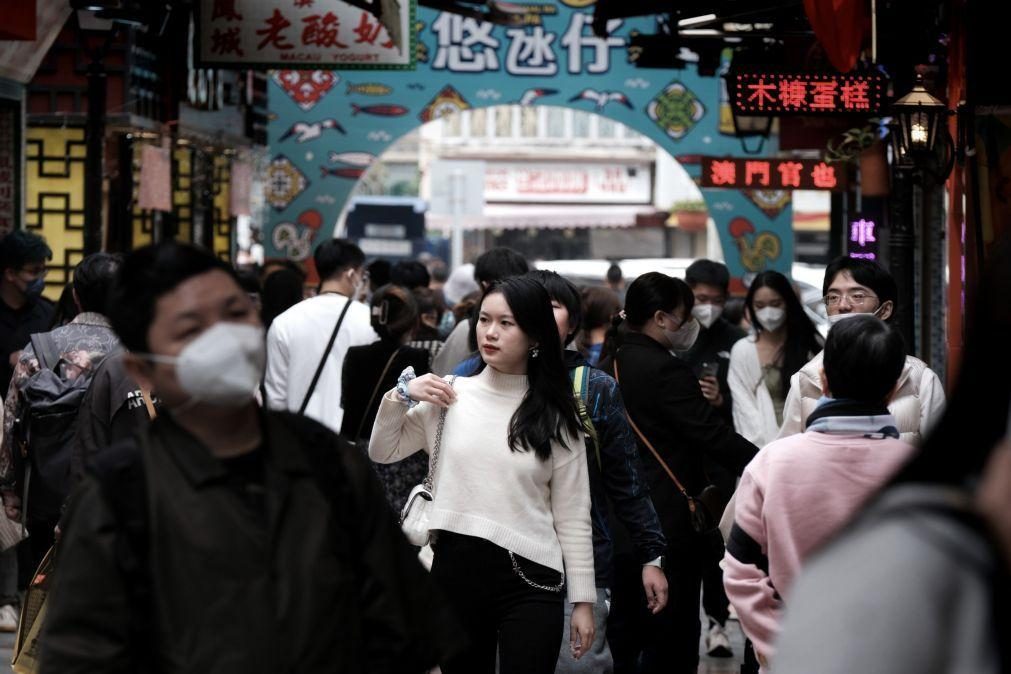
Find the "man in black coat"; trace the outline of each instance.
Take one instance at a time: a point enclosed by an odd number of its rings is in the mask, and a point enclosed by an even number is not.
[[[84,479],[70,505],[57,558],[41,646],[40,673],[114,672],[236,674],[294,671],[310,673],[425,672],[457,648],[459,629],[398,527],[366,458],[323,426],[304,417],[259,410],[252,399],[264,365],[263,332],[256,309],[227,266],[205,251],[169,242],[132,252],[123,263],[110,318],[128,352],[124,362],[134,381],[160,396],[165,412],[137,437],[100,454],[94,471]]]
[[[730,352],[734,344],[746,334],[723,318],[722,313],[729,295],[730,273],[724,264],[702,258],[692,263],[686,270],[685,281],[691,288],[695,299],[692,314],[701,326],[699,336],[691,349],[679,355],[694,371],[706,400],[716,409],[728,425],[733,425],[731,393],[728,382]],[[709,535],[711,555],[703,571],[703,606],[709,622],[705,632],[705,650],[710,656],[727,657],[732,655],[730,642],[724,628],[729,615],[729,604],[723,586],[723,576],[720,564],[724,551],[722,538],[717,534]],[[735,490],[736,475],[714,461],[706,459],[706,468],[709,478],[728,496]]]

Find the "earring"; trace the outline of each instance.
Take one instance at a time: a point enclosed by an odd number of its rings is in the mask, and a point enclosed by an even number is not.
[[[538,358],[539,354],[539,348],[535,346],[535,347],[531,348],[529,352],[531,358],[535,359]]]

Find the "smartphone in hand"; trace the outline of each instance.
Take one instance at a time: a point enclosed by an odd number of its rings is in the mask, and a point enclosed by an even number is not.
[[[703,362],[700,367],[700,378],[712,377],[716,377],[718,373],[719,365],[717,362]]]

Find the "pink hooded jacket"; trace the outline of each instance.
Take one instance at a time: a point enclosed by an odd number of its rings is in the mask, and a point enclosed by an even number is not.
[[[756,651],[767,659],[771,659],[783,608],[794,580],[807,557],[846,525],[869,497],[884,485],[911,456],[913,447],[897,439],[864,437],[857,434],[843,435],[810,431],[771,442],[761,450],[745,470],[736,494],[735,522],[727,544],[724,579],[727,596],[737,611],[744,633],[753,641]]]

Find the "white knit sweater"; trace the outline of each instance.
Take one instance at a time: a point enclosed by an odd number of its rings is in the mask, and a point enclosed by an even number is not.
[[[569,602],[594,602],[596,598],[590,515],[590,495],[584,443],[572,437],[563,445],[553,443],[551,460],[542,462],[532,451],[512,452],[507,443],[509,423],[527,390],[527,376],[502,374],[489,367],[475,377],[456,379],[454,386],[458,397],[447,413],[435,480],[431,527],[482,538],[530,560],[562,572],[564,564]],[[430,453],[435,443],[441,409],[425,402],[410,410],[392,390],[382,400],[369,445],[370,458],[381,463],[394,463],[422,449]]]

